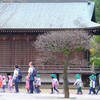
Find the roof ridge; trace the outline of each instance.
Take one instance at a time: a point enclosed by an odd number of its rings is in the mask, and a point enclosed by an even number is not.
[[[14,2],[18,3],[16,2],[23,3],[57,3],[70,2],[86,2],[91,0],[12,0],[9,2]],[[8,0],[0,0],[3,2],[8,2]]]

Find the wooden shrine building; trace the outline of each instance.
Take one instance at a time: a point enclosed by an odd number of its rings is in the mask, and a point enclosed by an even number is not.
[[[71,30],[84,30],[88,31],[92,34],[100,34],[100,24],[95,23],[95,6],[94,2],[86,0],[37,0],[28,0],[28,3],[22,0],[24,2],[22,3],[10,3],[12,2],[6,3],[0,3],[0,74],[5,74],[7,75],[12,74],[13,70],[13,66],[17,64],[20,65],[21,68],[25,76],[26,74],[28,69],[28,65],[29,61],[33,61],[34,62],[37,55],[37,51],[35,49],[32,45],[32,44],[36,39],[36,37],[40,34],[47,33],[45,32],[52,31]],[[56,65],[52,67],[56,70],[50,69],[46,69],[48,65],[46,67],[41,65],[36,67],[38,70],[38,72],[43,74],[42,77],[44,77],[43,82],[49,82],[52,80],[46,80],[46,76],[50,77],[49,73],[58,73],[59,79],[59,81],[62,81],[61,77],[62,71],[61,67],[58,66],[58,70]],[[82,74],[91,73],[93,72],[89,69],[85,71],[81,69],[77,69],[77,71],[69,70],[69,72],[71,79],[70,81],[73,82],[74,80],[74,74],[78,72],[80,70]],[[13,0],[12,0],[14,2],[18,2]]]

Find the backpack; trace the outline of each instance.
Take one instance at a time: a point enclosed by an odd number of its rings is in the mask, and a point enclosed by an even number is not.
[[[37,71],[33,66],[33,73],[32,74],[34,78],[37,74]]]
[[[33,71],[30,75],[29,80],[34,80],[34,78],[37,74],[37,70],[33,67]]]
[[[18,77],[19,81],[21,81],[23,77],[22,74],[21,70],[19,69],[18,73]]]

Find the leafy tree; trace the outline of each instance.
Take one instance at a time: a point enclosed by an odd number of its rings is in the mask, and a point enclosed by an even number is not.
[[[90,59],[90,63],[94,66],[100,66],[100,36],[98,35],[94,36],[93,35],[92,43],[93,47],[94,48],[90,49],[91,56]]]
[[[78,51],[86,49],[89,49],[91,47],[90,42],[89,40],[91,36],[87,33],[89,32],[84,31],[75,30],[71,31],[51,31],[48,33],[46,33],[42,35],[38,36],[36,42],[35,41],[34,45],[37,51],[38,51],[43,55],[41,56],[36,60],[40,59],[38,60],[41,61],[42,63],[42,61],[47,59],[51,57],[54,58],[56,53],[60,53],[64,55],[65,56],[65,60],[61,59],[63,60],[64,68],[64,88],[65,98],[69,98],[69,90],[68,86],[67,73],[67,68],[70,63],[71,59],[70,58],[70,54],[74,51],[78,50]]]
[[[95,8],[96,15],[96,19],[99,24],[100,22],[100,0],[94,0],[95,4],[95,5],[96,10]]]

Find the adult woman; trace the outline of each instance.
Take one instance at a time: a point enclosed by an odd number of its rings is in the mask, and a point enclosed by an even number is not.
[[[18,93],[19,91],[18,85],[19,83],[18,75],[19,71],[18,65],[16,65],[14,71],[13,77],[13,81],[15,85],[15,93]]]
[[[33,63],[31,62],[29,62],[28,77],[29,77],[29,87],[30,85],[29,93],[33,93],[34,88],[33,85],[34,78],[32,74],[33,74],[33,70],[36,68],[33,67]]]

